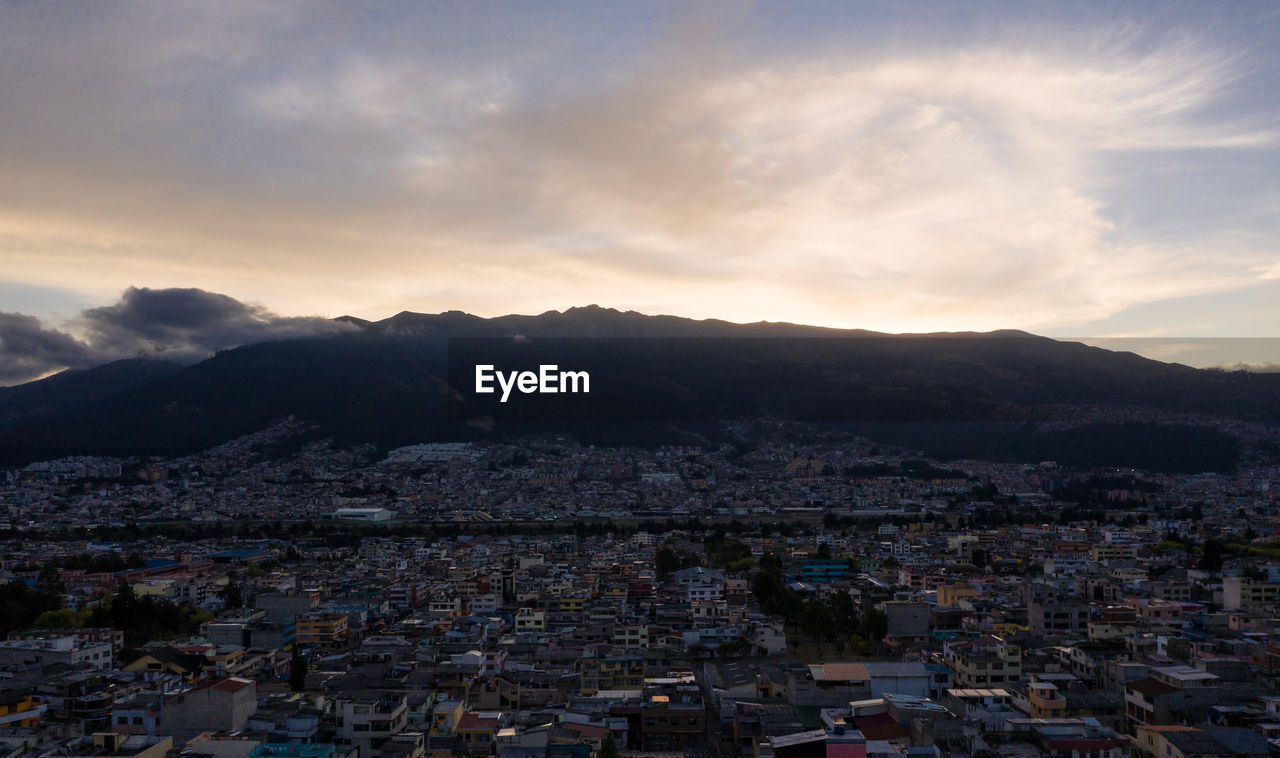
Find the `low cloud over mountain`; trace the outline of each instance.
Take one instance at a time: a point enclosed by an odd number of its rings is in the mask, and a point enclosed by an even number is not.
[[[26,314],[0,312],[0,384],[17,384],[66,368],[80,368],[140,355],[161,355],[172,361],[194,362],[222,349],[257,342],[331,334],[355,328],[350,324],[317,317],[283,317],[255,304],[245,303],[225,295],[196,288],[154,289],[130,287],[114,305],[87,309],[61,329]]]

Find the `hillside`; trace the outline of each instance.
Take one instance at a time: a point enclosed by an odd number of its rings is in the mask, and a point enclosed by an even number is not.
[[[1232,438],[1211,429],[1160,424],[1130,418],[1046,428],[1036,424],[1073,406],[1129,406],[1163,414],[1198,414],[1272,423],[1280,422],[1280,375],[1204,371],[1018,332],[892,335],[781,324],[739,324],[655,316],[591,307],[536,315],[484,319],[454,311],[435,315],[404,313],[374,323],[347,318],[361,329],[337,336],[245,345],[184,368],[156,361],[121,362],[0,390],[0,466],[77,454],[172,455],[198,450],[261,428],[287,414],[308,420],[340,439],[391,446],[426,440],[467,438],[523,430],[566,430],[600,441],[656,441],[731,419],[771,416],[855,427],[873,436],[947,457],[1103,462],[1187,470],[1229,468],[1236,454]],[[471,392],[476,362],[531,366],[543,361],[592,373],[591,395],[528,396],[504,405]],[[492,421],[492,432],[480,432],[476,420]]]

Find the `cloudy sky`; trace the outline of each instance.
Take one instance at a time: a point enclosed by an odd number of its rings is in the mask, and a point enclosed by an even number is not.
[[[894,331],[1023,329],[1053,336],[1159,339],[1168,357],[1196,363],[1188,345],[1226,337],[1245,347],[1220,359],[1276,362],[1280,323],[1280,9],[1274,2],[936,3],[550,3],[144,2],[88,4],[15,0],[0,4],[0,354],[16,375],[18,338],[46,349],[45,367],[145,347],[184,349],[206,345],[188,330],[167,343],[136,323],[126,339],[102,325],[174,287],[218,315],[218,346],[246,323],[272,334],[297,330],[311,317],[460,309],[483,315],[532,313],[584,304],[741,321],[778,320]]]

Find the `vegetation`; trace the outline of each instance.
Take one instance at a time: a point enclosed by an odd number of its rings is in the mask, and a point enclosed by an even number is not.
[[[667,548],[663,548],[656,553],[655,560],[659,580],[664,579],[676,571],[704,565],[700,556],[687,553],[677,553]]]
[[[0,632],[6,635],[11,631],[31,627],[36,620],[46,613],[59,610],[61,606],[60,597],[55,591],[33,588],[24,581],[14,581],[0,586]]]
[[[305,687],[307,668],[306,662],[303,658],[297,645],[294,645],[291,652],[289,678],[289,685],[292,692],[301,692]]]
[[[887,633],[887,617],[883,611],[870,606],[859,611],[848,593],[836,592],[824,599],[810,598],[800,591],[788,587],[783,579],[780,562],[771,554],[765,554],[760,561],[760,571],[752,581],[752,590],[763,613],[786,618],[793,635],[797,632],[806,639],[820,643],[835,643],[841,650],[847,645],[861,653],[869,653],[877,649]]]
[[[597,754],[597,758],[618,758],[619,755],[616,743],[611,734],[606,736],[602,739],[600,748]]]
[[[200,612],[188,604],[176,604],[168,600],[148,595],[138,598],[130,584],[122,583],[117,594],[93,607],[87,619],[87,625],[111,627],[124,632],[126,648],[132,648],[150,641],[172,636],[190,635],[197,632],[201,624],[214,618],[213,614]]]

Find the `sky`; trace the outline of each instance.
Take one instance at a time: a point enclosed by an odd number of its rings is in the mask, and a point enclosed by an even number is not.
[[[206,351],[261,337],[330,329],[324,318],[462,310],[489,317],[587,305],[744,322],[770,320],[900,332],[1020,329],[1055,337],[1082,338],[1195,365],[1280,363],[1280,13],[1276,3],[774,2],[187,2],[74,3],[15,0],[0,4],[0,384],[67,367],[152,350]]]

